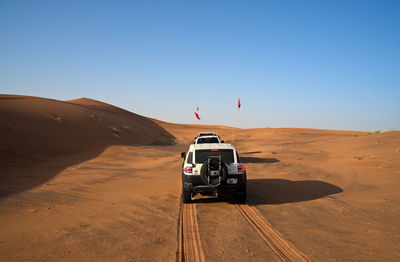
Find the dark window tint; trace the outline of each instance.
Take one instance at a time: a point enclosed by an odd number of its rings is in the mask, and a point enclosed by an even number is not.
[[[212,138],[200,138],[197,140],[197,144],[208,143],[219,143],[219,142],[218,138],[214,137],[210,137]]]
[[[221,156],[221,160],[225,163],[234,163],[234,157],[233,150],[229,149],[222,149],[217,151],[207,150],[196,150],[195,153],[195,160],[197,164],[202,163],[207,160],[208,157],[213,156]]]
[[[190,152],[187,159],[187,163],[192,164],[193,162],[193,154],[194,153]]]
[[[216,135],[213,133],[202,133],[204,134],[200,134],[199,137],[206,136]]]

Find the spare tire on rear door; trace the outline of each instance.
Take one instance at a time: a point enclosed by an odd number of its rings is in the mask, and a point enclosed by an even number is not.
[[[213,188],[218,187],[221,183],[222,181],[226,179],[228,172],[226,165],[221,161],[220,157],[209,157],[208,159],[204,161],[200,171],[200,176],[204,184],[208,185]]]

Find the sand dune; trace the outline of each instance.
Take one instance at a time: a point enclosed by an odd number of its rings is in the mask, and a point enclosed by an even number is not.
[[[2,95],[0,101],[1,150],[16,153],[38,156],[54,156],[77,153],[105,147],[113,144],[136,145],[142,145],[158,143],[165,144],[173,144],[173,136],[146,118],[141,116],[101,102],[84,98],[65,102],[45,98]]]
[[[0,225],[0,261],[175,261],[177,248],[177,226],[180,197],[180,152],[185,151],[198,131],[214,131],[237,147],[248,171],[248,204],[254,207],[291,243],[313,261],[398,261],[400,257],[400,229],[398,222],[400,211],[400,132],[388,132],[380,134],[327,130],[284,128],[236,129],[234,138],[231,127],[170,124],[159,120],[146,118],[98,101],[87,99],[60,101],[40,98],[2,95],[0,101],[1,128]],[[228,196],[221,199],[201,199],[197,201],[197,213],[200,235],[207,261],[280,261],[243,217]]]
[[[64,101],[35,97],[11,95],[0,95],[0,166],[3,170],[1,177],[5,177],[3,184],[4,188],[1,194],[5,195],[25,190],[46,182],[59,172],[63,168],[92,158],[99,154],[107,147],[113,145],[128,145],[132,146],[155,145],[170,145],[175,143],[175,137],[147,118],[105,103],[85,98],[69,101]],[[40,175],[32,175],[23,180],[11,175],[7,170],[13,167],[30,167],[36,165],[42,166],[56,161],[60,167],[46,168],[40,171]],[[31,172],[36,173],[36,169]]]

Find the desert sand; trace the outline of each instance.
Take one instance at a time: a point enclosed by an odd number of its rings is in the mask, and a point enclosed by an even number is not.
[[[178,247],[177,234],[181,187],[180,172],[181,165],[180,152],[185,151],[198,131],[213,131],[236,146],[246,166],[248,175],[248,205],[255,207],[268,222],[312,261],[400,261],[400,143],[400,132],[369,133],[361,132],[289,128],[236,129],[232,140],[232,127],[173,124],[141,116],[104,103],[86,98],[68,101],[60,101],[43,98],[9,95],[0,95],[0,261],[175,261]],[[241,214],[227,195],[218,199],[209,198],[197,200],[197,216],[200,235],[206,261],[279,261]]]

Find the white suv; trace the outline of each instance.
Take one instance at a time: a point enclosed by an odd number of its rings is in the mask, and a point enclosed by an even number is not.
[[[182,199],[184,203],[191,202],[192,196],[197,194],[206,195],[217,195],[222,192],[230,192],[235,193],[238,201],[242,203],[246,202],[246,190],[247,178],[245,166],[240,161],[239,155],[233,145],[222,143],[214,143],[210,144],[194,144],[190,145],[188,152],[182,152],[181,156],[184,160],[182,168]]]
[[[199,132],[195,138],[195,139],[202,136],[216,136],[217,134],[213,132]]]

